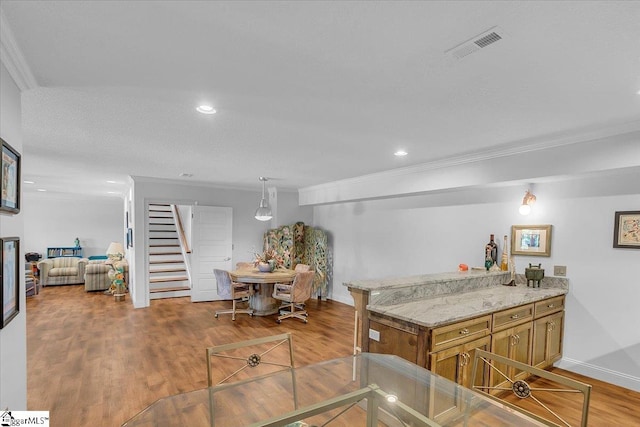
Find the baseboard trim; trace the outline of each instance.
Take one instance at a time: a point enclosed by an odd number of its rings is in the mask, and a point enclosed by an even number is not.
[[[620,372],[598,366],[577,360],[564,357],[555,365],[558,367],[573,372],[623,387],[628,388],[635,391],[640,392],[640,378]]]

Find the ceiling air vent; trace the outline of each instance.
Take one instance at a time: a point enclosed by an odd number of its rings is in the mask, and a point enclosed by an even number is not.
[[[461,59],[466,56],[501,40],[504,36],[504,32],[498,27],[494,27],[446,51],[445,54],[449,55],[457,59]]]

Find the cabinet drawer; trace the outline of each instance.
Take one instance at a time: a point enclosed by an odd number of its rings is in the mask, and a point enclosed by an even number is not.
[[[493,314],[493,331],[504,329],[504,328],[521,323],[524,321],[533,320],[534,304],[529,304],[520,306]]]
[[[548,314],[559,311],[564,310],[564,303],[565,297],[563,296],[556,297],[537,302],[535,304],[535,319]]]
[[[458,345],[489,334],[491,329],[491,315],[487,315],[482,317],[433,329],[431,342],[430,351],[437,351],[454,345]]]

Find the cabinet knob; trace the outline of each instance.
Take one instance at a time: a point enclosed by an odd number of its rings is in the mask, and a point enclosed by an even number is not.
[[[469,330],[467,328],[463,328],[465,329],[460,330],[460,334],[465,335],[469,333]]]
[[[515,314],[511,316],[512,319],[516,319],[520,316],[517,314]]]
[[[552,302],[551,304],[548,304],[547,307],[549,308],[553,308],[555,306]]]

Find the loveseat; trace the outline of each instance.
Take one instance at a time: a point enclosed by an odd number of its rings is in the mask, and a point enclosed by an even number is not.
[[[84,273],[85,291],[96,291],[109,289],[111,284],[112,280],[109,276],[109,272],[111,267],[107,260],[89,260]],[[128,262],[124,259],[115,263],[115,266],[123,268],[125,279],[125,283],[128,283]]]
[[[88,260],[84,258],[68,257],[53,258],[45,259],[38,262],[38,268],[40,271],[40,278],[42,286],[74,284],[80,284],[84,283],[85,270]]]

